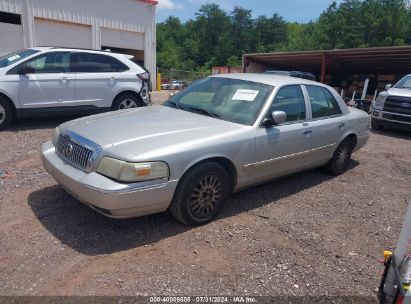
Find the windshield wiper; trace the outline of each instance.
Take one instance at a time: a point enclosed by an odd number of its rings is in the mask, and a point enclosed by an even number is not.
[[[168,101],[178,109],[183,110],[184,109],[178,102],[171,100]]]
[[[202,113],[214,118],[220,118],[220,115],[217,114],[209,110],[204,108],[188,107],[187,108],[187,109],[199,112],[200,113]]]

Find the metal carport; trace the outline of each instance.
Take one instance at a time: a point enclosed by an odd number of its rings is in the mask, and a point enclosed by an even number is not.
[[[243,72],[263,72],[267,70],[294,70],[310,72],[318,76],[319,80],[324,83],[326,74],[395,74],[395,75],[411,73],[411,46],[403,46],[399,47],[383,47],[327,50],[315,51],[291,52],[259,53],[243,55]]]

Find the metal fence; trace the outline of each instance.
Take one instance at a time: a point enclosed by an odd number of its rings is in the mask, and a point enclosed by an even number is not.
[[[195,81],[206,77],[211,75],[211,71],[209,72],[197,72],[193,71],[181,70],[170,68],[171,69],[158,68],[159,77],[158,82],[157,88],[163,90],[180,90],[185,88]]]

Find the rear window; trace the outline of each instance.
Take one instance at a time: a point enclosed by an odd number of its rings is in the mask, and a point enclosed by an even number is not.
[[[328,117],[342,114],[338,104],[338,103],[333,96],[327,89],[317,86],[306,86],[310,99],[311,106],[312,110],[312,118],[315,119]]]
[[[24,50],[11,53],[2,57],[0,57],[0,68],[3,68],[11,65],[17,62],[30,56],[39,52],[38,50],[28,49],[26,50]]]
[[[76,69],[75,67],[76,72],[91,73],[97,73],[118,72],[122,72],[130,69],[124,64],[115,58],[108,56],[99,54],[89,53],[78,53],[77,56]]]

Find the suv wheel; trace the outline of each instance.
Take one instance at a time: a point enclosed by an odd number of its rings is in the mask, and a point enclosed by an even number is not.
[[[339,175],[345,172],[347,168],[349,161],[350,161],[352,152],[354,148],[353,140],[349,138],[347,138],[339,145],[334,153],[332,158],[324,168],[327,172],[333,175]]]
[[[1,130],[5,128],[12,122],[13,118],[13,110],[9,102],[8,101],[1,97],[0,98],[0,130]]]
[[[114,102],[113,103],[112,110],[120,110],[133,108],[137,108],[142,106],[142,103],[140,99],[134,95],[130,94],[126,93],[128,94],[123,94],[115,98]]]
[[[177,188],[172,202],[169,209],[173,216],[178,220],[187,225],[198,225],[206,223],[215,217],[221,209],[229,195],[230,183],[227,171],[219,164],[212,162],[206,162],[196,166],[184,175]]]

